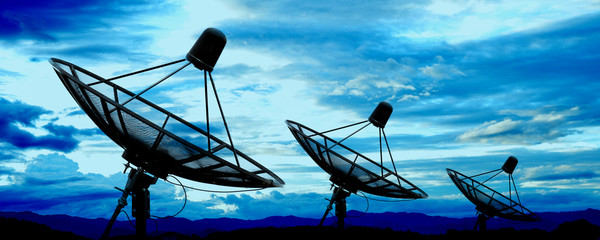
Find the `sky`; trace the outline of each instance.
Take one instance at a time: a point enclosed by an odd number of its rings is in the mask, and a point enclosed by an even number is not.
[[[243,192],[213,192],[188,189],[160,180],[150,187],[152,215],[165,216],[177,213],[188,199],[179,217],[194,219],[227,217],[249,219],[291,215],[321,218],[331,194],[329,177],[303,150],[286,127],[285,120],[295,120],[320,132],[367,119],[379,101],[388,101],[395,109],[385,129],[398,173],[427,193],[429,198],[407,201],[357,193],[347,199],[349,210],[376,212],[415,212],[438,216],[473,217],[477,211],[448,178],[446,167],[471,175],[500,168],[509,155],[520,159],[513,176],[523,205],[535,212],[583,210],[600,207],[600,81],[600,0],[522,1],[297,1],[178,1],[158,0],[136,1],[2,1],[0,5],[0,211],[31,211],[41,214],[63,214],[91,218],[109,218],[121,193],[113,187],[123,188],[127,179],[121,156],[123,150],[102,133],[72,99],[47,61],[52,57],[66,60],[106,78],[183,58],[205,28],[214,27],[225,33],[228,42],[212,73],[235,146],[282,178],[286,183],[283,187]],[[142,96],[191,122],[202,122],[204,109],[202,72],[189,66],[176,78],[167,80]],[[344,143],[373,159],[379,159],[378,130],[371,125]],[[159,79],[160,71],[140,79],[118,82],[137,91]],[[245,190],[191,182],[184,183],[197,189],[227,191]],[[488,183],[500,192],[507,193],[507,175],[503,174]],[[330,136],[340,140],[348,133],[334,132]]]

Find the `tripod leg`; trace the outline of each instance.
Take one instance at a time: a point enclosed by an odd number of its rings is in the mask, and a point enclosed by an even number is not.
[[[338,192],[340,188],[338,188],[336,187],[333,192],[332,196],[325,212],[318,226],[322,226],[323,223],[329,213],[333,208],[333,204],[337,196]]]
[[[479,229],[479,231],[486,231],[487,229],[487,221],[489,218],[483,214],[480,213],[477,218],[475,226],[473,230],[477,230],[478,227]]]
[[[100,239],[108,239],[108,237],[112,228],[117,217],[121,211],[127,204],[127,198],[129,194],[129,192],[127,191],[123,191],[122,197],[118,200],[118,203],[112,216]]]

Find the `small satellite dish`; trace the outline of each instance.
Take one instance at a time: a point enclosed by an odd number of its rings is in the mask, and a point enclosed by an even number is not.
[[[465,196],[475,205],[478,212],[478,217],[474,229],[487,230],[487,220],[496,216],[505,219],[520,221],[527,221],[531,222],[541,220],[540,217],[522,205],[516,187],[512,174],[518,162],[517,157],[510,156],[503,165],[502,168],[470,176],[466,176],[452,169],[446,169],[449,176],[454,183]],[[508,181],[509,195],[508,197],[489,187],[484,184],[498,175],[503,172],[508,173]],[[482,182],[478,181],[474,178],[485,176],[484,175],[496,173]],[[517,200],[513,199],[513,190]]]
[[[54,58],[49,60],[59,78],[80,107],[105,134],[118,145],[124,149],[123,158],[138,168],[130,170],[128,181],[118,205],[103,235],[106,238],[120,210],[125,206],[128,195],[132,194],[133,214],[138,220],[136,226],[136,234],[143,237],[146,232],[145,222],[149,215],[149,198],[148,187],[156,182],[157,178],[166,179],[170,174],[198,182],[233,187],[256,188],[281,187],[284,183],[282,179],[260,164],[234,147],[211,73],[226,43],[225,35],[217,29],[207,28],[183,59],[110,78],[104,78],[66,61]],[[204,129],[192,124],[141,96],[145,92],[156,86],[191,64],[204,72],[204,96],[206,112],[206,125]],[[131,76],[179,63],[185,64],[140,92],[135,93],[115,83],[115,80],[127,79]],[[222,140],[210,134],[208,93],[208,79],[211,84],[229,141]]]
[[[392,157],[385,133],[384,128],[393,110],[391,104],[381,101],[367,120],[322,132],[318,132],[297,122],[287,120],[286,124],[298,142],[310,157],[326,172],[330,175],[330,180],[334,186],[332,197],[325,213],[319,225],[323,224],[324,219],[332,208],[332,204],[336,203],[336,210],[335,214],[338,219],[338,226],[343,228],[346,214],[345,198],[358,191],[385,197],[405,199],[417,199],[429,197],[426,193],[416,186],[399,175]],[[365,128],[371,123],[379,129],[380,161],[375,161],[342,144],[343,141]],[[340,141],[335,140],[325,135],[327,133],[362,124],[364,125]],[[384,166],[383,159],[383,151],[382,134],[388,151],[393,170]]]

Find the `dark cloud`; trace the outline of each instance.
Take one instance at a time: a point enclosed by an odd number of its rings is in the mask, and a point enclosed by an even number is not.
[[[138,17],[144,15],[161,14],[172,9],[178,3],[166,3],[162,1],[135,1],[131,2],[113,1],[46,1],[28,0],[4,4],[0,10],[0,44],[7,48],[20,48],[23,41],[31,41],[35,44],[18,51],[27,56],[33,61],[55,57],[67,59],[108,60],[117,60],[128,59],[135,62],[151,61],[152,55],[146,53],[146,46],[152,42],[150,36],[143,34],[143,30],[152,29],[156,27],[141,24]],[[125,44],[129,48],[123,48]]]
[[[160,1],[126,2],[118,1],[74,1],[70,0],[64,1],[54,1],[27,0],[23,1],[14,1],[10,3],[3,4],[2,11],[0,17],[0,26],[4,26],[3,31],[0,33],[6,38],[20,38],[47,41],[57,41],[59,33],[67,33],[82,30],[89,30],[97,28],[104,28],[111,27],[111,20],[113,20],[132,15],[154,10],[163,9],[169,6]]]
[[[58,125],[51,123],[46,124],[42,127],[47,130],[51,133],[55,135],[60,136],[71,137],[77,135],[86,136],[99,135],[103,134],[100,130],[96,128],[90,129],[78,129],[72,126],[66,126]]]
[[[61,211],[70,212],[80,207],[71,207],[74,202],[94,202],[97,204],[105,199],[119,195],[110,189],[110,181],[104,180],[102,176],[97,174],[85,174],[78,172],[78,165],[74,162],[60,154],[50,154],[46,155],[39,155],[31,161],[23,172],[13,172],[12,175],[13,182],[9,184],[0,187],[0,202],[3,210],[20,211],[30,210],[33,211],[45,211],[51,209],[55,209],[60,205]]]
[[[74,136],[78,135],[89,136],[99,134],[99,130],[91,129],[82,130],[69,126],[63,126],[52,123],[46,124],[43,128],[49,131],[50,134],[37,136],[19,127],[21,125],[28,127],[36,127],[34,122],[39,119],[42,115],[52,113],[40,107],[31,105],[18,101],[12,102],[4,98],[0,98],[0,110],[5,113],[4,117],[0,119],[0,132],[4,133],[0,137],[0,142],[7,143],[17,148],[25,149],[30,148],[48,149],[58,151],[69,152],[75,149],[79,142]]]
[[[0,124],[5,125],[12,122],[17,122],[26,126],[33,126],[34,120],[37,120],[40,115],[51,113],[49,111],[37,106],[32,106],[22,102],[18,101],[12,102],[4,98],[0,98],[0,107],[3,111],[4,117],[0,119]]]
[[[558,173],[552,174],[546,174],[546,175],[529,178],[529,180],[554,180],[573,179],[588,179],[595,178],[600,176],[600,174],[597,173],[593,171],[571,171],[569,172]]]
[[[378,42],[388,51],[382,51],[370,45],[361,48],[361,53],[376,59],[393,59],[399,63],[396,69],[382,69],[382,73],[398,72],[398,76],[403,76],[410,80],[403,83],[413,86],[416,90],[398,89],[383,89],[380,94],[374,88],[362,96],[347,94],[340,96],[323,95],[321,103],[325,105],[339,105],[359,111],[367,115],[372,109],[372,102],[391,99],[395,109],[395,115],[403,119],[414,121],[435,122],[442,125],[455,126],[481,124],[487,121],[501,121],[505,117],[498,113],[504,109],[542,109],[548,106],[557,106],[567,108],[579,106],[582,111],[580,119],[597,119],[597,111],[593,110],[598,108],[596,91],[599,87],[595,79],[598,74],[597,62],[598,54],[597,41],[599,32],[596,26],[600,19],[596,14],[560,22],[537,31],[521,32],[483,40],[466,42],[456,45],[443,44],[429,45],[396,38],[381,32],[382,39],[362,37],[361,33],[357,34],[356,42]],[[339,40],[338,45],[349,47],[347,51],[330,49],[341,57],[339,61],[331,59],[323,61],[324,69],[341,69],[339,74],[330,74],[326,70],[317,71],[314,78],[326,82],[340,81],[348,82],[360,74],[373,74],[359,87],[366,87],[368,81],[374,81],[383,75],[377,72],[377,68],[366,68],[365,62],[351,62],[347,59],[356,59],[351,50],[356,47],[356,43]],[[337,78],[328,78],[329,75],[337,76]],[[564,134],[549,137],[553,139]],[[411,101],[399,101],[403,99]]]
[[[93,218],[98,217],[109,217],[113,210],[120,195],[113,187],[123,187],[126,181],[126,175],[118,173],[107,177],[97,174],[86,174],[79,172],[77,163],[59,154],[38,155],[21,173],[7,169],[2,173],[14,176],[14,184],[0,186],[0,210],[21,211],[32,211],[40,213],[61,213]],[[465,217],[475,213],[474,207],[453,185],[445,173],[443,167],[454,167],[466,174],[474,174],[499,168],[506,156],[491,156],[454,159],[444,159],[425,161],[409,164],[415,168],[441,168],[428,176],[427,179],[439,177],[444,184],[438,186],[412,181],[429,193],[431,198],[409,201],[387,202],[395,199],[386,199],[376,196],[369,196],[370,200],[364,199],[360,193],[347,198],[348,210],[376,212],[415,212],[415,208],[421,213],[433,215]],[[179,216],[194,219],[222,217],[229,217],[245,219],[257,219],[273,216],[284,216],[289,215],[318,218],[322,216],[331,194],[310,192],[302,193],[285,193],[276,190],[234,194],[215,194],[205,200],[188,201],[186,207]],[[534,211],[556,211],[585,208],[595,201],[595,197],[576,193],[580,197],[576,202],[572,199],[573,191],[569,190],[538,191],[525,187],[519,187],[521,201]],[[172,214],[181,208],[183,195],[179,188],[159,180],[157,184],[150,186],[152,213],[159,216]],[[533,160],[527,155],[519,154],[521,167],[514,173],[519,176],[535,173],[537,169],[529,170]],[[530,181],[525,177],[516,179],[519,186]],[[545,160],[549,163],[557,161],[565,155]],[[481,168],[464,169],[479,164]],[[329,189],[329,185],[323,185],[323,189]],[[415,169],[402,169],[411,172]],[[380,198],[386,201],[375,201]],[[551,210],[548,206],[556,206]]]
[[[7,185],[0,186],[0,211],[31,211],[50,214],[59,213],[92,218],[101,217],[108,218],[112,213],[121,194],[114,186],[124,188],[128,175],[119,173],[106,177],[100,174],[86,173],[81,173],[77,163],[61,154],[49,154],[45,155],[39,155],[30,161],[23,172],[6,169],[2,175],[9,175],[12,182]],[[171,212],[179,207],[180,203],[174,200],[174,186],[161,181],[152,187],[152,201],[162,207],[157,208],[158,212]]]
[[[439,82],[439,86],[427,97],[423,96],[419,101],[394,102],[396,114],[407,120],[433,122],[451,127],[479,125],[483,127],[501,123],[514,123],[512,128],[494,134],[478,135],[479,140],[495,140],[499,143],[516,142],[534,144],[556,139],[574,133],[573,128],[585,125],[597,125],[599,107],[596,93],[599,87],[595,79],[598,74],[598,51],[597,44],[600,32],[597,26],[600,19],[599,15],[589,15],[555,23],[534,31],[515,33],[484,40],[467,42],[456,45],[441,45],[431,50],[444,58],[444,62],[453,64],[466,75]],[[542,116],[572,108],[577,106],[578,112],[559,121],[532,121],[535,116],[529,116],[509,114],[504,110],[527,110],[536,111]],[[430,51],[425,51],[423,56],[430,56]],[[516,139],[515,141],[505,141],[509,138]]]
[[[308,82],[314,91],[321,93],[319,104],[336,109],[347,108],[367,117],[379,101],[391,101],[394,107],[393,120],[418,122],[456,130],[436,135],[426,135],[386,132],[394,149],[458,149],[471,142],[516,143],[539,144],[576,133],[578,127],[597,125],[600,118],[598,49],[599,15],[589,15],[554,23],[535,31],[518,32],[487,39],[451,44],[441,41],[422,42],[394,35],[405,30],[415,31],[422,23],[414,20],[427,14],[418,7],[423,1],[395,6],[394,2],[371,3],[366,1],[310,3],[303,1],[284,1],[266,4],[262,1],[240,2],[257,15],[253,18],[225,22],[220,26],[229,38],[228,46],[249,48],[285,58],[306,60],[271,70],[240,64],[221,69],[217,73],[234,77],[249,73],[271,74],[279,79],[300,79]],[[154,27],[140,25],[136,18],[166,13],[170,7],[157,1],[124,2],[118,1],[9,1],[0,9],[0,46],[15,47],[24,40],[36,43],[22,51],[33,63],[50,56],[81,58],[96,63],[103,60],[137,62],[150,61],[153,56],[146,53],[152,38],[143,34]],[[575,184],[594,184],[598,173],[581,165],[579,169],[559,168],[566,161],[589,163],[597,161],[598,151],[559,153],[518,149],[503,149],[487,156],[442,158],[398,163],[400,173],[408,173],[407,178],[430,194],[431,199],[397,203],[370,202],[372,211],[416,211],[431,214],[474,214],[474,208],[454,187],[444,171],[446,167],[474,174],[499,168],[509,153],[521,159],[515,178],[521,183],[573,180]],[[0,175],[9,176],[9,185],[0,186],[0,207],[4,210],[26,210],[94,217],[109,217],[120,194],[111,187],[124,185],[127,176],[120,174],[107,177],[79,172],[77,164],[61,155],[52,154],[36,157],[22,173],[6,166],[0,166]],[[218,194],[208,200],[189,202],[182,216],[191,218],[218,217],[260,218],[274,215],[321,216],[331,194],[266,192],[245,194]],[[80,129],[51,122],[40,127],[49,134],[40,136],[32,134],[18,126],[35,127],[40,116],[51,113],[43,108],[0,98],[0,111],[5,113],[0,121],[0,144],[7,147],[0,154],[2,162],[24,157],[13,150],[36,148],[67,152],[77,148],[76,136],[92,136],[100,133],[97,129]],[[571,192],[550,184],[542,187],[525,187],[521,196],[532,210],[570,210],[579,206],[586,208],[597,203],[597,196]],[[151,188],[153,214],[177,212],[182,202],[172,200],[183,195],[173,193],[173,186],[159,183]],[[345,142],[359,150],[378,151],[378,138],[350,138]],[[308,174],[323,172],[318,166],[281,165],[278,171]],[[353,196],[348,199],[350,209],[363,210],[366,204],[363,198]],[[172,102],[171,96],[160,96],[161,90],[174,90],[173,86],[161,85],[155,95],[159,102]],[[249,85],[234,91],[271,91],[275,89],[259,85]],[[179,135],[190,134],[189,128],[174,124],[172,131]],[[0,69],[0,76],[19,76],[20,73]],[[222,127],[211,124],[211,133],[222,133]],[[69,116],[84,114],[80,109],[70,109]],[[300,185],[310,181],[306,179],[289,181]],[[176,106],[175,111],[184,112],[184,106]],[[465,149],[463,155],[477,154]],[[202,129],[205,123],[195,122]],[[578,110],[565,114],[576,106]],[[404,152],[395,150],[395,156]],[[341,94],[331,94],[338,89]]]

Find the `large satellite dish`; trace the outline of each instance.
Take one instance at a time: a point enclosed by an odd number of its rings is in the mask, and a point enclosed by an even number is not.
[[[367,120],[326,131],[320,132],[314,130],[299,123],[290,120],[286,121],[288,127],[298,142],[310,157],[326,172],[330,175],[330,180],[335,187],[327,209],[319,225],[321,225],[335,202],[336,208],[335,214],[338,219],[338,226],[343,228],[346,214],[345,198],[358,191],[380,196],[403,199],[417,199],[429,197],[426,193],[416,186],[399,175],[395,166],[385,133],[384,128],[393,110],[392,106],[386,102],[380,102]],[[380,161],[375,161],[342,144],[342,142],[371,124],[379,129]],[[363,124],[365,125],[338,142],[324,134]],[[382,133],[388,151],[393,170],[384,166],[383,157]]]
[[[511,156],[503,164],[502,168],[478,174],[471,176],[467,176],[461,173],[451,169],[446,169],[449,176],[454,183],[465,196],[475,205],[478,212],[478,217],[474,229],[487,230],[487,220],[496,216],[505,219],[520,221],[527,221],[531,222],[541,220],[539,216],[523,206],[521,203],[512,174],[518,162],[517,157]],[[497,176],[503,172],[508,173],[508,185],[509,195],[507,196],[485,185],[485,183]],[[495,174],[481,182],[475,179],[493,173]]]
[[[170,174],[198,182],[233,187],[256,188],[280,187],[284,184],[283,180],[259,163],[235,148],[222,109],[211,73],[226,43],[226,37],[221,31],[209,27],[201,35],[184,59],[110,78],[104,78],[69,62],[53,58],[49,60],[55,71],[66,88],[81,108],[108,137],[125,150],[122,157],[137,168],[130,170],[128,181],[110,222],[102,237],[106,238],[118,214],[125,205],[128,195],[132,194],[133,214],[136,219],[136,235],[143,237],[146,233],[146,220],[149,216],[149,198],[148,187],[156,182],[157,178],[166,179]],[[206,125],[204,129],[192,124],[141,96],[141,95],[191,64],[204,72],[204,97],[206,112]],[[142,90],[135,93],[117,84],[115,80],[122,80],[141,73],[180,63],[184,64],[173,72]],[[208,87],[209,79],[211,84],[227,135],[228,141],[221,140],[210,133],[209,118]]]

